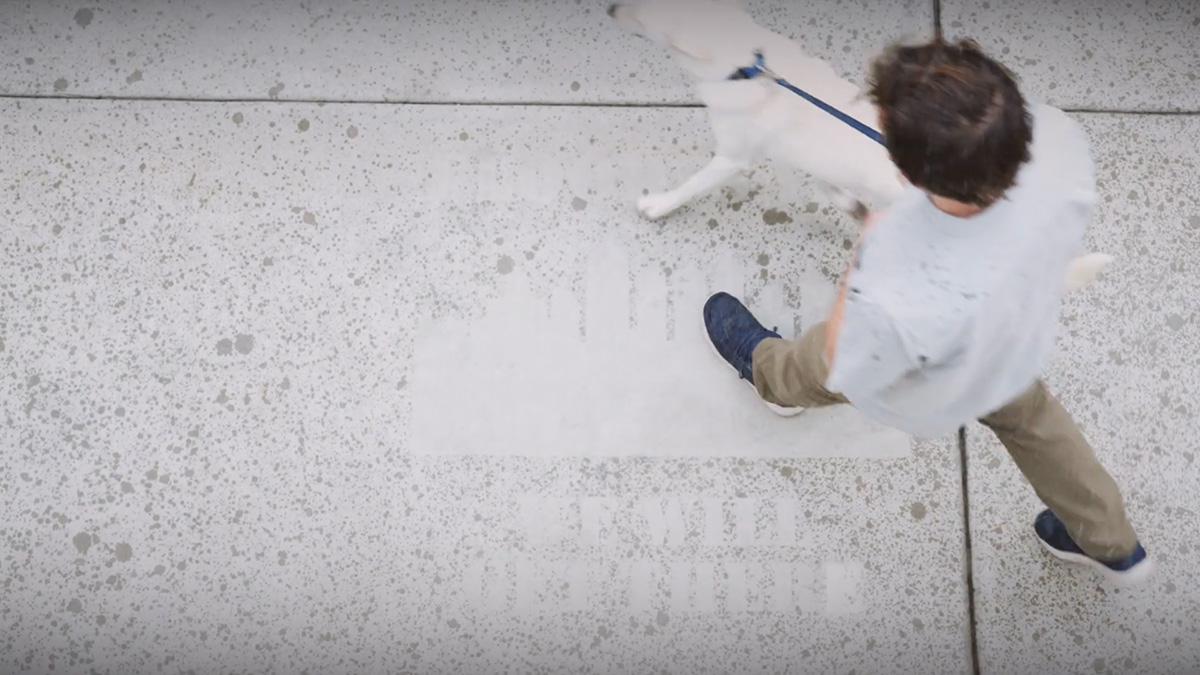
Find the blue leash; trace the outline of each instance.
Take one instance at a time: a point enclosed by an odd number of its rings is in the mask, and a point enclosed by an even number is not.
[[[729,80],[742,80],[753,79],[761,75],[766,75],[772,78],[775,82],[796,94],[880,144],[885,145],[883,137],[880,133],[793,85],[766,68],[764,54],[760,51],[755,51],[756,62],[753,66],[742,68],[729,76]]]

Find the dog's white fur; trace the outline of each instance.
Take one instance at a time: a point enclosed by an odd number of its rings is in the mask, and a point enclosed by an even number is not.
[[[623,29],[664,46],[697,82],[698,94],[708,111],[716,144],[715,155],[706,166],[671,191],[643,196],[638,202],[638,210],[649,219],[662,218],[694,199],[722,185],[764,159],[772,159],[810,173],[837,208],[848,213],[860,213],[863,201],[880,210],[897,199],[904,188],[903,180],[883,146],[765,77],[748,80],[728,80],[730,73],[753,64],[755,51],[762,51],[767,67],[774,73],[871,128],[878,130],[877,111],[856,86],[838,76],[827,63],[805,54],[796,43],[758,25],[741,7],[740,0],[643,0],[635,4],[613,4],[609,13]],[[1095,253],[1075,258],[1067,272],[1067,291],[1078,290],[1092,281],[1112,260],[1111,256]]]

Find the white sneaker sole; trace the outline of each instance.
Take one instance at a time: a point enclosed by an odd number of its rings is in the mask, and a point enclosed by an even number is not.
[[[767,401],[759,395],[755,386],[748,380],[743,380],[735,370],[735,374],[751,388],[756,398],[761,402],[770,410],[778,416],[788,418],[796,416],[808,410],[803,407],[786,407],[777,405]],[[709,345],[713,353],[719,361],[727,367],[732,367],[719,353],[708,334],[706,324],[703,323],[703,314],[701,320],[703,332],[706,341]]]
[[[1120,586],[1131,587],[1143,584],[1154,574],[1156,567],[1154,559],[1149,555],[1139,564],[1125,572],[1118,572],[1085,555],[1062,551],[1055,548],[1035,534],[1042,547],[1053,556],[1063,561],[1088,567],[1099,573],[1113,583]]]

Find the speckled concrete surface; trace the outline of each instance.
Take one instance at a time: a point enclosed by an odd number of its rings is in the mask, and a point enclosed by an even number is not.
[[[778,421],[701,349],[687,309],[709,290],[734,288],[786,333],[816,320],[826,306],[851,233],[799,175],[769,167],[655,225],[636,217],[636,196],[680,181],[706,159],[710,139],[697,110],[296,104],[288,100],[604,103],[691,103],[687,80],[661,53],[609,25],[602,1],[368,4],[71,4],[55,1],[0,6],[0,93],[11,95],[275,99],[258,103],[0,101],[4,260],[0,272],[0,673],[264,672],[970,673],[959,471],[951,442],[910,445],[848,413]],[[1087,115],[1106,200],[1092,228],[1090,247],[1119,256],[1106,279],[1069,300],[1051,385],[1078,416],[1125,491],[1135,523],[1162,566],[1149,589],[1122,592],[1044,556],[1029,532],[1038,503],[1000,447],[978,426],[970,431],[977,645],[983,674],[1200,671],[1195,582],[1194,392],[1197,368],[1192,259],[1200,232],[1197,117]],[[1189,3],[970,3],[942,0],[948,35],[973,35],[1018,71],[1031,95],[1066,107],[1199,110],[1196,7]],[[933,7],[917,1],[751,2],[758,21],[797,38],[854,80],[879,44],[929,27]],[[523,392],[483,410],[511,381]],[[524,399],[556,413],[541,426]]]
[[[971,509],[982,673],[1019,675],[1031,673],[1188,673],[1200,671],[1200,618],[1194,610],[1200,600],[1200,553],[1193,536],[1200,527],[1196,437],[1200,434],[1196,400],[1200,394],[1200,326],[1194,302],[1200,291],[1194,254],[1200,242],[1200,118],[1114,115],[1077,115],[1092,141],[1103,200],[1089,233],[1091,248],[1115,253],[1118,258],[1104,279],[1067,301],[1058,357],[1047,381],[1085,428],[1100,458],[1122,487],[1132,519],[1147,549],[1159,559],[1158,575],[1147,588],[1121,591],[1089,572],[1058,563],[1039,548],[1032,533],[1032,518],[1041,506],[997,441],[980,426],[971,430]]]
[[[948,38],[973,37],[1021,75],[1027,93],[1058,107],[1091,110],[1122,111],[1200,111],[1200,3],[1189,0],[1039,0],[942,0],[942,22]]]
[[[122,0],[88,5],[60,0],[8,1],[0,10],[0,91],[12,94],[308,100],[548,102],[693,102],[695,98],[683,74],[659,50],[618,30],[605,13],[609,0],[539,0],[535,2],[478,0],[407,0],[403,2],[218,2],[196,3],[166,0],[151,4]],[[858,79],[870,54],[900,32],[927,33],[932,25],[932,5],[922,0],[809,0],[800,4],[751,0],[746,7],[766,26],[793,37],[828,59],[841,74]]]
[[[0,297],[4,463],[0,464],[0,661],[3,672],[256,672],[959,673],[969,670],[959,474],[949,442],[881,454],[854,428],[866,450],[830,452],[804,442],[744,452],[734,434],[691,455],[652,437],[636,449],[600,432],[604,419],[581,418],[578,441],[588,452],[497,443],[448,451],[415,425],[423,364],[442,363],[417,346],[424,326],[477,322],[512,297],[534,297],[561,326],[563,293],[587,344],[599,346],[630,325],[679,336],[699,329],[699,306],[685,306],[699,286],[735,285],[757,304],[818,315],[843,262],[852,226],[820,205],[809,183],[767,168],[657,225],[641,221],[632,205],[641,190],[677,181],[704,160],[709,148],[701,110],[50,101],[3,102],[4,209]],[[595,323],[588,273],[598,249],[628,264],[624,323]],[[744,402],[753,393],[705,360],[713,395]],[[470,424],[476,409],[441,409],[443,424]],[[671,293],[665,306],[639,283],[654,277]],[[730,419],[753,438],[754,418]],[[563,366],[515,359],[509,367]],[[685,409],[670,424],[697,424]],[[598,392],[616,384],[601,379],[585,384]],[[511,295],[519,275],[527,295]]]

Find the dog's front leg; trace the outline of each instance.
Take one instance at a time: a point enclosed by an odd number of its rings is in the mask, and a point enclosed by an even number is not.
[[[676,188],[667,192],[647,195],[639,199],[638,208],[642,215],[650,219],[657,219],[665,216],[697,197],[727,182],[737,174],[750,168],[748,162],[734,159],[718,154],[702,169]]]

